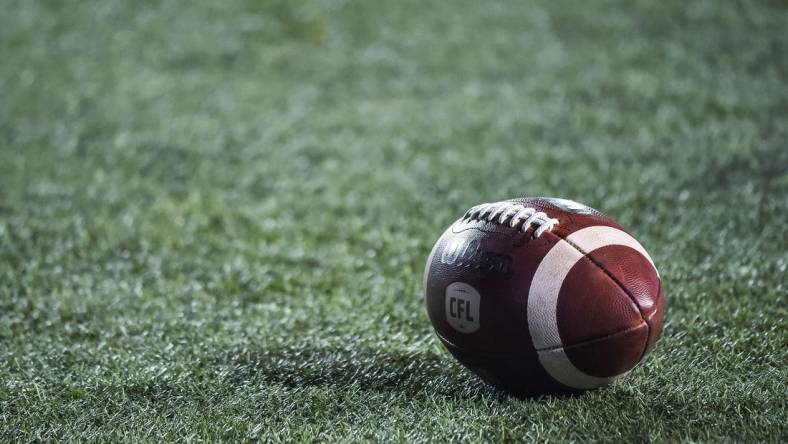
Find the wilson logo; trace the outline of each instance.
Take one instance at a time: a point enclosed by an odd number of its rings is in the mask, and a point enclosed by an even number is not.
[[[475,239],[468,241],[462,238],[453,238],[443,250],[441,256],[440,261],[444,264],[476,269],[503,274],[510,274],[512,258],[508,256],[482,251],[479,240]]]

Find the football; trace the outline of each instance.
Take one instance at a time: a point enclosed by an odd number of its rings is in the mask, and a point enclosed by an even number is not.
[[[650,256],[639,242],[614,220],[587,206],[565,199],[536,197],[481,204],[470,209],[444,232],[432,249],[424,274],[425,300],[429,318],[441,342],[459,362],[498,389],[517,395],[578,392],[606,385],[624,376],[636,366],[652,348],[660,334],[664,315],[664,302],[659,275]]]

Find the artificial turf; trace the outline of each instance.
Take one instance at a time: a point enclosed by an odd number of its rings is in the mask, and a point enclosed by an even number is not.
[[[788,6],[782,2],[514,2],[61,1],[2,0],[0,8],[0,441],[57,440],[114,440],[479,441],[788,441],[788,272]],[[665,331],[653,353],[621,383],[579,396],[518,400],[494,391],[456,363],[434,338],[421,298],[421,273],[429,250],[443,229],[473,204],[524,195],[560,196],[588,203],[624,223],[647,247],[661,272],[668,303]]]

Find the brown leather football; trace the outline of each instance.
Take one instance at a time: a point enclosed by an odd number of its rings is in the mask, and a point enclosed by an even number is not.
[[[460,362],[493,386],[517,395],[582,391],[606,385],[627,374],[651,349],[660,334],[665,309],[659,274],[645,249],[619,224],[594,209],[569,200],[539,197],[515,199],[473,207],[442,234],[431,252],[425,271],[425,298],[429,317],[440,340]]]

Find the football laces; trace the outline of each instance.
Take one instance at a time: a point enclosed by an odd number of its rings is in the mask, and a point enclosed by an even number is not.
[[[463,219],[470,221],[485,221],[502,225],[508,224],[512,228],[518,227],[521,232],[526,232],[533,227],[533,237],[536,238],[542,235],[546,231],[551,231],[554,226],[558,225],[558,219],[548,217],[546,213],[537,210],[531,207],[527,207],[518,203],[507,201],[490,203],[484,203],[473,207],[464,214]]]

